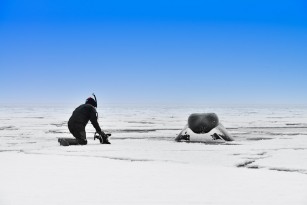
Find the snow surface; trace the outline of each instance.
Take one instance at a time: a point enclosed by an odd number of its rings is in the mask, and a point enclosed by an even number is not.
[[[67,121],[76,106],[1,106],[0,111],[0,205],[73,204],[179,204],[293,204],[307,205],[307,107],[299,106],[249,106],[234,107],[196,106],[192,107],[177,106],[108,106],[99,108],[99,121],[103,129],[112,134],[111,145],[102,145],[93,140],[94,130],[91,125],[87,126],[88,145],[80,146],[60,147],[57,142],[57,137],[71,137],[67,128]],[[235,141],[208,140],[208,136],[191,134],[192,143],[175,142],[174,138],[186,124],[189,113],[215,112],[219,117],[221,122],[234,137]]]

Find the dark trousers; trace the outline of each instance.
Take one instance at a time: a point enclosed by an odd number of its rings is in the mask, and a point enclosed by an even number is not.
[[[87,143],[85,128],[83,125],[69,123],[68,126],[70,132],[76,139],[76,144],[82,145],[86,145]]]

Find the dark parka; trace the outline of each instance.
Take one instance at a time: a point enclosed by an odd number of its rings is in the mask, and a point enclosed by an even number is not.
[[[73,134],[76,132],[85,132],[85,128],[89,120],[92,124],[96,130],[96,132],[101,133],[101,129],[97,120],[98,115],[95,107],[89,104],[82,104],[74,110],[74,111],[68,122],[68,126],[71,133]],[[78,138],[77,136],[74,137]]]

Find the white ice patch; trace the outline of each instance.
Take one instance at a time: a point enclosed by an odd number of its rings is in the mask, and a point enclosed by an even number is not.
[[[238,205],[255,204],[307,204],[307,196],[303,190],[307,190],[307,166],[306,162],[307,150],[307,107],[166,107],[120,107],[112,106],[99,108],[99,122],[103,129],[112,134],[111,145],[102,145],[93,140],[94,130],[90,124],[86,127],[89,145],[62,147],[58,145],[56,137],[72,137],[67,128],[67,122],[73,110],[71,107],[58,107],[48,106],[32,107],[28,106],[13,107],[8,106],[0,108],[0,205],[73,204],[234,204]],[[184,126],[189,115],[198,112],[215,112],[235,141],[214,143],[208,142],[196,143],[174,142],[174,139]],[[198,137],[203,139],[203,135],[194,135],[190,138]]]

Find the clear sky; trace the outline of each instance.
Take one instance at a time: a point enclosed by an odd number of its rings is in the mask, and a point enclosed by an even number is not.
[[[307,104],[307,1],[303,0],[274,1],[266,0],[234,0],[230,1],[214,0],[132,0],[128,1],[120,0],[105,1],[101,0],[46,0],[42,1],[24,0],[0,0],[0,83],[1,103],[21,103],[25,102],[62,103],[82,102],[94,91],[101,103],[135,103],[232,104],[250,103]]]

